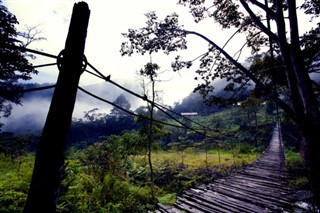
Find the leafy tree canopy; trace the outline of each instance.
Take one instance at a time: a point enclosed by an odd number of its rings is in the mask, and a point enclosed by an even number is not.
[[[302,8],[304,9],[306,14],[312,15],[314,17],[319,17],[320,13],[320,2],[317,0],[305,0],[301,7]]]
[[[212,40],[197,32],[186,30],[179,22],[179,17],[177,13],[167,15],[162,21],[154,11],[146,14],[147,21],[145,26],[138,29],[129,29],[127,33],[122,34],[128,40],[122,43],[120,52],[124,55],[130,56],[135,53],[144,54],[150,54],[161,51],[168,54],[187,49],[187,35],[193,34],[205,40],[209,43],[208,50],[198,57],[199,61],[199,66],[194,72],[199,75],[195,79],[201,81],[194,91],[197,91],[204,96],[208,103],[217,101],[221,103],[221,98],[214,96],[212,92],[214,90],[213,81],[217,79],[226,79],[229,83],[226,87],[227,91],[236,91],[253,82],[260,90],[264,90],[266,95],[272,91],[272,80],[271,75],[277,72],[271,72],[271,68],[264,70],[264,74],[257,74],[256,69],[248,69],[238,62],[238,57],[246,46],[250,48],[253,56],[261,54],[261,50],[265,50],[269,49],[269,42],[271,38],[274,53],[276,58],[276,65],[283,66],[281,55],[278,44],[280,37],[279,35],[268,29],[266,22],[267,14],[271,21],[275,21],[277,17],[276,10],[276,6],[274,1],[269,1],[269,7],[259,1],[253,0],[249,2],[244,0],[237,1],[227,0],[216,0],[212,1],[198,0],[179,0],[178,4],[188,6],[191,14],[197,23],[207,18],[212,18],[224,29],[235,29],[235,33],[230,36],[226,41],[225,46],[219,46]],[[313,29],[302,38],[301,45],[306,53],[305,62],[306,60],[310,65],[319,54],[319,45],[319,26],[315,29]],[[243,45],[234,58],[223,49],[229,42],[233,38],[240,33],[245,34],[245,39]],[[194,60],[183,60],[181,56],[177,55],[172,63],[172,69],[176,71],[186,68],[194,67]],[[319,5],[318,1],[306,0],[301,7],[306,13],[315,15],[319,13],[318,9]],[[270,53],[269,58],[265,58],[265,63],[271,64]],[[284,1],[283,10],[287,10],[288,6]],[[252,7],[258,8],[259,12],[253,12]]]
[[[22,89],[22,85],[19,85],[19,80],[31,80],[31,74],[37,74],[37,71],[33,68],[32,64],[28,62],[27,54],[17,49],[13,49],[9,47],[16,45],[23,46],[24,44],[20,41],[18,39],[28,35],[27,34],[18,32],[15,27],[18,23],[18,21],[14,15],[8,11],[8,10],[3,4],[0,0],[0,72],[0,118],[9,116],[11,111],[12,107],[11,103],[21,104],[20,99],[22,95],[17,93],[9,93],[4,91],[17,90]]]
[[[147,19],[146,26],[136,30],[130,29],[122,35],[128,40],[122,43],[121,48],[122,55],[142,54],[162,51],[167,54],[187,48],[186,35],[196,35],[209,43],[208,50],[199,57],[200,65],[195,71],[198,75],[197,79],[202,80],[194,90],[199,92],[209,101],[216,101],[221,99],[210,96],[214,88],[213,83],[215,79],[226,79],[229,83],[226,88],[231,91],[240,88],[249,83],[254,83],[256,90],[260,92],[260,97],[264,99],[271,99],[291,117],[296,121],[301,132],[301,153],[309,173],[310,180],[316,203],[320,205],[320,177],[319,166],[317,162],[319,146],[316,133],[320,128],[320,117],[319,104],[308,71],[308,66],[318,61],[319,49],[311,47],[318,45],[319,39],[318,29],[313,29],[301,39],[299,32],[297,8],[303,9],[306,14],[310,14],[314,19],[320,16],[320,2],[316,0],[304,0],[301,7],[297,6],[297,0],[267,0],[263,1],[253,0],[215,0],[211,1],[199,0],[179,0],[179,4],[189,7],[190,12],[196,23],[208,18],[212,18],[224,29],[231,29],[236,31],[226,41],[225,45],[220,46],[212,40],[198,32],[186,30],[179,24],[178,17],[176,13],[167,16],[161,21],[154,12],[146,14]],[[255,67],[248,68],[239,62],[238,57],[246,46],[251,50],[252,56],[269,49],[271,54],[281,58],[284,65],[283,73],[286,79],[286,87],[289,91],[290,102],[286,102],[274,88],[273,79],[256,71]],[[239,33],[246,37],[237,55],[233,56],[225,50],[225,46]],[[190,68],[193,64],[193,60],[185,61],[178,54],[172,64],[174,72],[183,68]],[[256,68],[261,65],[255,64]]]

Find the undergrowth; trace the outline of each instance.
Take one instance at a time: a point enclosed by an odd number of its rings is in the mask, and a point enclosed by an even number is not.
[[[146,212],[153,209],[155,204],[159,202],[167,205],[172,204],[176,201],[176,195],[192,186],[203,183],[209,183],[215,179],[225,175],[234,169],[251,162],[257,157],[256,154],[239,154],[233,159],[233,153],[222,151],[220,154],[221,165],[218,159],[216,150],[209,150],[206,163],[205,153],[194,152],[184,153],[184,160],[182,164],[181,153],[173,152],[157,152],[153,153],[155,180],[155,200],[150,195],[149,168],[145,156],[140,156],[130,157],[125,166],[125,174],[118,175],[107,172],[102,180],[91,171],[77,159],[69,159],[66,164],[65,173],[61,186],[60,195],[57,211],[61,213],[71,212]],[[21,156],[20,159],[12,159],[1,153],[0,158],[1,169],[0,174],[0,212],[21,212],[25,202],[31,178],[34,155],[29,155]],[[84,153],[78,153],[80,157]]]
[[[308,189],[309,187],[309,180],[308,180],[306,171],[303,165],[303,161],[299,153],[291,150],[286,150],[285,157],[286,155],[286,167],[290,175],[289,179],[288,177],[288,182],[290,186],[300,190],[303,189]]]

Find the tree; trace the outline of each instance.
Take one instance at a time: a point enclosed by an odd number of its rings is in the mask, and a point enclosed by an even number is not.
[[[131,106],[131,105],[124,94],[120,94],[113,103],[114,104],[119,107],[114,107],[111,109],[111,113],[105,118],[105,126],[108,131],[108,134],[119,134],[124,131],[127,130],[134,129],[135,125],[134,116],[130,114],[127,113],[132,111],[130,110]]]
[[[208,51],[199,56],[200,66],[195,72],[199,75],[199,79],[203,81],[194,89],[201,93],[206,100],[211,101],[216,100],[211,94],[214,88],[212,82],[216,79],[222,78],[230,82],[227,86],[228,89],[236,90],[249,82],[253,82],[256,88],[263,92],[261,97],[267,100],[272,100],[296,121],[302,136],[301,145],[301,153],[309,173],[309,177],[316,202],[320,205],[320,169],[316,159],[320,148],[317,133],[320,129],[320,117],[319,106],[307,68],[303,51],[306,47],[301,46],[298,24],[297,7],[295,0],[286,1],[282,0],[269,1],[245,0],[234,1],[230,0],[214,0],[210,2],[203,0],[179,0],[179,4],[188,5],[195,22],[199,22],[207,18],[212,18],[224,29],[236,29],[224,46],[219,46],[212,40],[198,32],[186,30],[179,24],[177,13],[166,16],[162,22],[153,11],[147,14],[147,26],[137,30],[129,29],[128,33],[122,34],[129,40],[121,44],[121,55],[131,55],[136,52],[142,54],[163,51],[166,55],[175,51],[187,49],[186,35],[196,35],[209,43]],[[286,86],[290,94],[290,102],[281,99],[278,93],[269,82],[264,82],[257,74],[252,72],[237,61],[237,57],[242,51],[245,46],[250,47],[252,55],[259,53],[263,47],[272,47],[270,53],[281,57],[284,66],[283,73],[286,79]],[[244,34],[246,39],[238,54],[234,57],[223,48],[239,33]],[[315,0],[306,0],[301,8],[316,18],[319,14],[320,2]],[[185,61],[178,55],[172,65],[174,71],[192,67],[193,60]],[[269,28],[271,20],[276,28]],[[259,11],[252,11],[253,7],[258,8]],[[320,40],[318,34],[315,40]]]
[[[18,32],[15,27],[19,23],[16,17],[11,13],[8,10],[3,4],[1,0],[0,1],[0,68],[1,72],[0,77],[0,117],[7,117],[10,115],[12,108],[12,103],[17,104],[21,104],[21,100],[22,94],[9,92],[23,89],[22,85],[18,82],[22,80],[25,81],[31,79],[31,74],[36,74],[38,73],[29,62],[27,58],[30,57],[34,58],[32,55],[28,54],[20,49],[11,48],[14,46],[20,46],[27,47],[31,42],[42,40],[46,39],[42,37],[38,37],[39,31],[34,27],[27,27],[26,32]]]
[[[138,111],[141,116],[139,117],[138,122],[142,122],[142,121],[146,122],[146,125],[141,127],[139,130],[140,135],[143,136],[147,135],[146,142],[147,140],[147,150],[148,162],[150,170],[151,194],[153,200],[154,198],[154,174],[152,160],[152,150],[155,140],[168,135],[169,131],[163,130],[163,125],[159,123],[154,123],[154,118],[156,115],[155,106],[155,102],[160,100],[160,96],[159,95],[159,91],[155,89],[155,83],[161,81],[158,79],[159,75],[158,70],[160,69],[159,65],[155,63],[149,62],[137,73],[141,80],[141,86],[143,90],[144,96],[147,100],[147,107],[145,108],[140,107],[135,111]]]
[[[249,126],[252,126],[250,125],[251,121],[252,116],[253,118],[255,123],[255,127],[257,131],[258,129],[258,121],[257,114],[261,106],[261,100],[256,98],[256,97],[253,96],[246,99],[246,100],[241,103],[241,108],[247,113],[248,121]]]
[[[119,106],[124,109],[130,111],[131,105],[124,94],[120,94],[113,103],[118,106]],[[110,115],[114,116],[118,119],[120,117],[129,115],[127,113],[123,111],[116,107],[113,107],[111,110],[111,111]]]
[[[103,141],[99,143],[95,143],[84,150],[85,155],[84,159],[80,159],[83,165],[88,167],[88,172],[95,176],[102,183],[105,177],[109,173],[116,176],[120,178],[126,178],[126,167],[128,163],[128,159],[130,155],[136,155],[141,154],[141,150],[143,150],[142,140],[140,136],[135,132],[131,133],[125,133],[121,135],[112,135],[105,137]]]
[[[154,191],[153,187],[154,181],[153,169],[151,151],[152,153],[152,146],[154,139],[154,127],[153,123],[154,115],[154,111],[156,95],[155,86],[155,82],[158,75],[157,72],[160,68],[158,65],[150,62],[151,63],[147,63],[144,67],[144,69],[141,69],[139,73],[141,75],[142,79],[142,87],[144,91],[144,94],[147,95],[147,86],[143,78],[144,77],[148,79],[150,81],[151,85],[151,100],[152,101],[148,102],[147,108],[148,106],[149,116],[150,120],[149,121],[147,134],[148,146],[148,159],[150,171],[151,191],[152,198],[154,198]]]
[[[93,122],[99,120],[103,115],[102,113],[98,113],[97,115],[96,111],[100,110],[98,108],[94,108],[92,109],[84,112],[84,118],[89,122]]]

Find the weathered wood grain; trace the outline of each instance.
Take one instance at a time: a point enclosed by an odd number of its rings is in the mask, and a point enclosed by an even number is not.
[[[286,181],[287,174],[284,161],[284,155],[280,125],[275,126],[269,146],[256,162],[239,171],[234,172],[227,177],[216,180],[212,183],[207,185],[203,185],[187,190],[177,197],[177,202],[171,206],[166,206],[160,203],[156,212],[171,213],[188,212],[197,213],[208,212],[212,213],[217,212],[221,213],[226,212],[242,212],[246,213],[257,212],[293,212],[298,209],[300,213],[305,211],[299,208],[295,203],[293,195],[294,191],[289,187]]]

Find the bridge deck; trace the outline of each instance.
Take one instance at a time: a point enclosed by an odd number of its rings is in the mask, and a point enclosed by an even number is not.
[[[220,213],[224,212],[228,213],[233,212],[292,212],[296,211],[299,206],[295,205],[292,196],[292,192],[285,180],[286,173],[284,161],[284,154],[280,126],[278,125],[274,128],[272,137],[268,148],[256,162],[242,170],[232,174],[225,178],[216,180],[211,184],[199,186],[188,190],[178,197],[176,203],[171,206],[166,206],[158,203],[157,213],[161,212],[168,213],[190,212],[194,213],[207,212],[213,213],[216,212]]]

